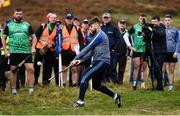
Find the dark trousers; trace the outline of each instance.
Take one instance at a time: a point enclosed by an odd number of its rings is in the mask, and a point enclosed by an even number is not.
[[[44,63],[43,66],[44,66],[43,83],[42,81],[43,85],[46,85],[50,83],[49,78],[51,78],[52,70],[53,69],[54,69],[54,73],[57,74],[58,72],[58,56],[54,53],[56,52],[53,52],[49,50],[50,51],[47,51],[44,57],[45,57],[44,59]],[[59,81],[58,74],[55,78],[56,85],[59,85]]]
[[[95,61],[93,64],[83,71],[82,76],[81,74],[80,87],[79,98],[80,100],[84,100],[85,94],[88,87],[88,82],[91,78],[92,80],[92,84],[94,89],[99,91],[109,96],[113,97],[114,95],[114,93],[109,89],[105,86],[101,84],[101,83],[104,78],[104,74],[105,70],[110,66],[102,61]]]
[[[18,70],[17,75],[17,79],[16,88],[24,87],[25,85],[25,67],[23,64]]]
[[[4,89],[5,91],[6,86],[6,82],[5,71],[6,71],[10,70],[10,66],[8,64],[8,58],[3,55],[1,56],[0,57],[0,88]]]
[[[108,68],[108,70],[106,72],[106,78],[107,76],[106,81],[108,81],[112,80],[114,84],[115,83],[119,83],[120,81],[118,77],[117,71],[116,67],[117,57],[115,53],[116,52],[111,51],[110,53],[111,57],[110,68]],[[107,78],[110,77],[110,80]]]
[[[36,55],[35,54],[34,63],[34,74],[35,80],[35,84],[38,84],[39,74],[40,76],[40,70],[41,66],[43,66],[44,60],[43,62],[44,56],[45,55],[41,55],[38,51]],[[43,64],[41,65],[39,65],[36,63],[40,62]],[[42,68],[42,73],[43,71],[42,76],[44,74],[43,70],[44,71]]]
[[[157,88],[155,89],[159,90],[163,90],[163,83],[162,82],[163,78],[162,69],[164,61],[164,55],[162,54],[154,54],[154,57],[156,61],[156,63],[154,62],[152,56],[151,59],[151,65],[150,69],[151,77],[152,81],[157,80]]]
[[[124,74],[126,66],[127,56],[121,56],[123,57],[117,56],[117,60],[116,65],[116,67],[119,62],[118,72],[116,73],[118,73],[118,77],[120,81],[120,84],[124,84],[123,83]]]

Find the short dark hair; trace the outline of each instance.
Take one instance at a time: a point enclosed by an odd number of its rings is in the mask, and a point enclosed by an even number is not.
[[[167,13],[164,17],[164,18],[168,18],[172,19],[172,15],[168,14]]]
[[[100,24],[101,23],[99,18],[97,17],[92,18],[89,22],[89,26],[90,26],[95,23],[99,23]]]
[[[152,20],[156,20],[156,18],[159,22],[160,21],[160,17],[158,16],[154,16],[153,15]]]
[[[147,17],[147,15],[143,13],[139,13],[141,14],[139,16],[143,17]]]
[[[13,11],[20,12],[23,10],[21,8],[17,8]]]

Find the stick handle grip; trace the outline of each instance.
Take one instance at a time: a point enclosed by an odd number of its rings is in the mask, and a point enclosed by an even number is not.
[[[71,65],[70,65],[64,69],[56,74],[56,75],[50,78],[49,77],[49,81],[53,79],[55,77],[61,73],[65,71],[71,67],[73,66]]]

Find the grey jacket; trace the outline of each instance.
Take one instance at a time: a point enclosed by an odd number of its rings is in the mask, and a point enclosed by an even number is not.
[[[81,60],[79,61],[83,62],[91,58],[92,56],[93,58],[92,64],[95,61],[103,61],[108,64],[110,64],[110,57],[109,42],[107,35],[101,30],[93,37],[93,40],[83,49],[81,51],[75,58],[77,60]]]

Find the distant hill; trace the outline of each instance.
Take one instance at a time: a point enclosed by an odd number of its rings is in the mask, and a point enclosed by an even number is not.
[[[124,13],[129,15],[136,14],[143,12],[150,14],[158,14],[163,15],[167,13],[170,13],[177,16],[180,10],[180,0],[12,0],[12,4],[11,7],[3,8],[5,9],[0,9],[0,21],[1,23],[5,21],[7,19],[12,17],[13,13],[13,9],[17,7],[23,8],[24,12],[25,18],[32,23],[33,27],[37,28],[40,24],[46,20],[45,17],[48,12],[56,12],[61,21],[62,20],[63,20],[65,13],[69,11],[73,13],[74,13],[74,15],[81,18],[81,19],[85,18],[89,18],[93,16],[101,16],[103,12],[107,11],[114,14],[119,13]]]

